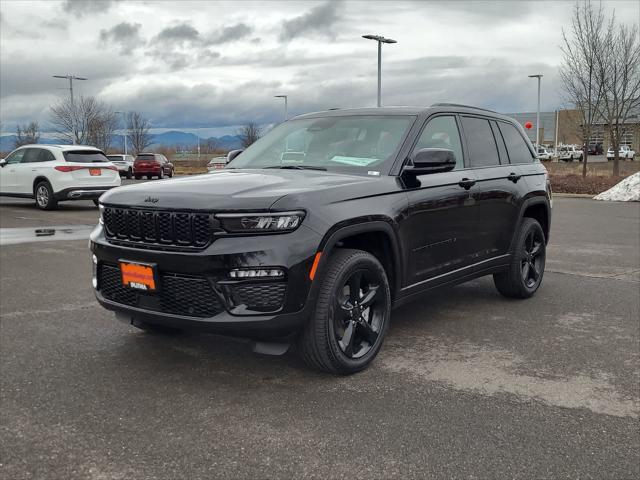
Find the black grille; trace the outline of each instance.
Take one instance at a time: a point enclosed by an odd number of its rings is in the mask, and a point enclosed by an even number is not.
[[[185,316],[206,318],[214,316],[222,312],[224,308],[208,280],[203,277],[186,276],[170,273],[161,273],[159,289],[155,294],[140,293],[122,285],[120,269],[116,266],[102,264],[99,269],[98,282],[98,289],[105,298],[114,302],[143,309]]]
[[[215,228],[213,214],[196,212],[178,212],[123,208],[105,206],[103,216],[106,234],[107,238],[114,243],[133,243],[137,245],[155,248],[175,247],[181,249],[202,249],[209,245],[213,238],[213,232],[220,230]]]
[[[241,284],[230,286],[231,299],[235,305],[246,305],[250,310],[263,311],[271,311],[278,310],[282,305],[285,297],[286,283],[256,283],[254,284]]]

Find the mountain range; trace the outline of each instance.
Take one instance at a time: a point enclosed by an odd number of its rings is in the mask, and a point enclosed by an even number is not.
[[[150,150],[161,147],[177,147],[193,151],[197,151],[198,136],[194,134],[175,130],[156,134],[151,134],[152,142]],[[233,135],[226,135],[219,137],[200,138],[201,146],[210,140],[215,142],[218,149],[223,150],[229,150],[241,148],[241,140],[239,136]],[[4,135],[0,137],[0,151],[4,152],[8,152],[14,149],[17,137],[14,135]],[[114,135],[112,141],[112,149],[123,149],[123,135]],[[38,143],[45,144],[62,144],[67,143],[59,139],[42,136]]]

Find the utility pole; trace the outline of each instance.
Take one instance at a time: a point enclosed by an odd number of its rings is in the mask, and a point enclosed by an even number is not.
[[[69,79],[70,100],[71,106],[71,112],[72,134],[72,142],[75,146],[76,142],[77,133],[76,130],[76,114],[74,102],[73,85],[73,80],[88,80],[87,78],[81,77],[76,76],[72,74],[65,75],[53,75],[53,78]]]
[[[367,35],[363,35],[362,38],[373,40],[377,41],[378,45],[378,75],[377,106],[381,108],[381,55],[382,53],[381,48],[382,43],[392,44],[397,42],[396,40],[388,38],[378,35],[373,35],[369,34]]]
[[[536,148],[540,147],[540,107],[541,85],[541,79],[544,75],[538,74],[534,75],[529,75],[529,78],[537,78],[538,82],[537,101],[537,107],[536,128]]]

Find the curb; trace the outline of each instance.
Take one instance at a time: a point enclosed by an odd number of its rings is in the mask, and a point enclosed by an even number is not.
[[[562,198],[579,198],[592,199],[597,195],[593,194],[586,194],[564,193],[559,193],[553,192],[553,197]]]

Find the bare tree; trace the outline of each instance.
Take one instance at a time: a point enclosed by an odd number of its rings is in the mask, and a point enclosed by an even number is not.
[[[82,96],[73,103],[68,98],[51,107],[51,121],[59,136],[71,143],[82,144],[95,143],[96,137],[95,130],[103,125],[105,116],[110,117],[112,112],[104,103],[91,96]]]
[[[567,100],[574,105],[580,113],[581,119],[581,134],[583,141],[583,177],[586,177],[587,167],[588,147],[594,125],[598,118],[604,94],[604,86],[598,74],[598,60],[601,56],[606,40],[606,27],[602,4],[595,8],[589,0],[582,1],[578,0],[574,7],[570,31],[563,30],[563,44],[562,48],[563,60],[560,70],[560,75]]]
[[[261,130],[259,126],[253,122],[248,122],[238,131],[238,135],[241,140],[242,147],[246,148],[252,144],[260,138],[261,134]]]
[[[148,119],[144,115],[139,112],[132,112],[128,112],[127,119],[128,139],[135,155],[142,152],[152,144],[152,136],[149,132],[150,124]]]
[[[88,128],[87,137],[87,143],[107,152],[110,147],[116,130],[118,125],[118,121],[117,114],[109,107],[105,107],[102,111],[91,120],[87,127]]]
[[[32,144],[38,144],[40,136],[39,125],[37,121],[32,121],[28,124],[22,125],[22,126],[18,124],[16,128],[16,132],[15,149],[23,145]]]
[[[640,105],[640,46],[639,35],[637,26],[630,28],[621,24],[617,26],[613,16],[608,25],[605,46],[599,51],[598,62],[599,75],[605,91],[601,107],[601,115],[606,122],[608,129],[610,145],[614,152],[613,171],[613,176],[619,176],[619,153],[622,140],[628,126],[627,121],[632,111]]]
[[[208,154],[212,154],[216,152],[218,149],[218,143],[216,139],[212,137],[205,140],[201,145],[201,149],[202,153]]]

